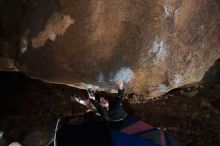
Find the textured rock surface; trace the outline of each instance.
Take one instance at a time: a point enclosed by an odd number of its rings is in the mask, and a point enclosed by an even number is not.
[[[1,0],[0,3],[0,70],[7,71],[17,71],[17,67],[15,65],[16,54],[17,54],[18,33],[21,21],[25,12],[26,7],[22,0]]]
[[[29,3],[20,31],[20,50],[17,57],[17,64],[20,70],[33,77],[53,82],[63,83],[82,88],[86,88],[88,84],[90,84],[110,89],[113,87],[114,80],[122,78],[127,84],[131,92],[141,93],[151,97],[161,95],[174,88],[184,85],[200,81],[209,68],[220,55],[220,2],[217,0],[208,1],[210,0],[166,0],[162,1],[148,0],[90,0],[86,1],[82,0],[75,1],[71,0],[36,0]]]

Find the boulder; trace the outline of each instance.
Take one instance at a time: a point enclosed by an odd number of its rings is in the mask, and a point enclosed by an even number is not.
[[[202,79],[205,73],[210,67],[220,56],[220,2],[217,0],[203,0],[202,2],[199,0],[134,0],[130,1],[120,0],[79,0],[75,1],[69,0],[37,0],[29,2],[26,12],[20,27],[19,48],[16,60],[17,67],[28,76],[50,82],[64,84],[80,88],[87,88],[92,86],[96,86],[100,90],[110,91],[110,89],[115,89],[114,80],[123,79],[129,92],[133,92],[143,94],[147,97],[153,97],[162,95],[172,89],[185,85],[198,82]]]

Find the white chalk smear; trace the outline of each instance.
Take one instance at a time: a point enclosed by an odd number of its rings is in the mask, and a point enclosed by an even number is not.
[[[162,41],[158,42],[157,39],[156,39],[153,44],[153,46],[149,53],[156,53],[156,59],[155,57],[156,61],[155,59],[156,63],[158,61],[164,61],[166,59],[167,53],[167,47],[165,43],[163,42],[165,41]]]
[[[182,76],[180,75],[175,75],[171,81],[170,80],[171,85],[175,85],[174,86],[179,84],[182,80]]]
[[[133,76],[133,74],[132,70],[128,67],[123,67],[118,71],[117,71],[115,75],[113,80],[115,81],[120,80],[121,80],[125,83],[129,83],[131,80]]]
[[[104,76],[102,72],[100,72],[98,76],[97,81],[98,83],[102,83],[105,82]]]
[[[85,86],[85,89],[91,89],[93,86],[90,84],[85,84],[84,88]]]
[[[159,84],[158,89],[162,92],[163,92],[167,91],[168,87],[164,84]]]
[[[165,5],[164,7],[163,5],[166,16],[169,16],[170,15],[168,11],[168,9]]]

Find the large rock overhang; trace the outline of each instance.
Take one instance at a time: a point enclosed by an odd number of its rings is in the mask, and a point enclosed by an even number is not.
[[[66,0],[52,0],[44,1],[36,0],[30,2],[21,25],[19,39],[20,44],[18,53],[16,57],[16,64],[19,69],[30,77],[39,79],[50,82],[65,84],[81,88],[88,88],[89,85],[96,86],[100,90],[110,91],[111,89],[115,89],[114,81],[120,79],[124,80],[127,88],[132,92],[146,95],[146,97],[152,97],[161,95],[172,89],[188,84],[200,81],[209,67],[220,57],[220,2],[217,0],[210,1],[206,0],[202,1],[198,0],[170,0],[160,1],[148,0],[144,1],[136,0],[131,1],[119,0],[91,0],[87,1],[81,0],[76,1]]]

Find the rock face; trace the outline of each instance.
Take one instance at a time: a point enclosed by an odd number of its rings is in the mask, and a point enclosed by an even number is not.
[[[18,48],[17,50],[18,37],[17,37],[21,21],[25,12],[25,8],[26,8],[23,2],[22,1],[24,0],[1,0],[0,3],[0,71],[17,71],[17,69],[15,65],[15,60],[17,52]]]
[[[114,88],[114,81],[118,79],[123,79],[130,91],[143,94],[149,97],[158,96],[165,93],[174,88],[200,81],[209,68],[220,56],[220,2],[217,0],[192,0],[131,0],[79,0],[75,1],[71,0],[35,0],[29,2],[25,15],[20,28],[19,47],[18,53],[16,57],[17,67],[23,72],[32,77],[52,82],[62,83],[81,88],[87,88],[88,84],[99,86],[101,90],[106,90]]]

